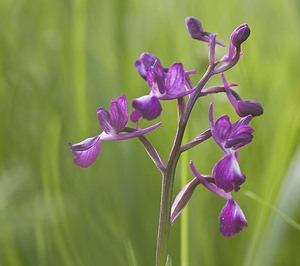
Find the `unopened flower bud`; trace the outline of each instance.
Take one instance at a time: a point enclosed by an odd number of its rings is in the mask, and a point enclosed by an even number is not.
[[[207,41],[208,39],[207,35],[205,38],[205,33],[200,22],[197,18],[192,17],[188,17],[187,19],[186,17],[186,26],[189,32],[191,37],[194,39],[203,40]]]
[[[263,114],[263,109],[260,103],[256,102],[252,100],[241,100],[237,101],[237,104],[235,108],[238,115],[242,117],[244,117],[248,115],[257,116]]]
[[[238,47],[249,37],[250,33],[250,29],[247,24],[242,24],[235,29],[231,35],[231,42],[233,46]]]

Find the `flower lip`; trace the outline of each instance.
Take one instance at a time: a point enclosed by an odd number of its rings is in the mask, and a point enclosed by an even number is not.
[[[223,236],[227,237],[231,237],[238,233],[242,230],[246,228],[248,225],[247,221],[242,210],[239,206],[234,200],[235,199],[231,198],[227,202],[221,211],[219,217],[219,229]]]
[[[213,169],[212,174],[215,180],[216,185],[220,188],[224,190],[225,192],[229,192],[233,190],[237,192],[240,188],[240,184],[241,185],[245,182],[246,176],[241,172],[237,159],[238,156],[236,152],[233,153],[225,154],[216,164]]]

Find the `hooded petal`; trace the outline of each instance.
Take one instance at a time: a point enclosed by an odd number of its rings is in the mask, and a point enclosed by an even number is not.
[[[110,134],[116,134],[123,130],[127,123],[128,119],[128,110],[126,96],[124,95],[120,95],[117,99],[113,100],[112,101],[110,107],[110,112],[103,108],[99,108],[96,110],[97,114],[98,120],[101,126],[105,133]]]
[[[102,128],[105,133],[110,134],[112,133],[115,134],[114,129],[112,125],[109,112],[105,109],[101,107],[102,108],[97,108],[96,111],[98,119],[99,122]]]
[[[164,70],[159,61],[155,61],[154,65],[151,67],[150,68],[146,76],[148,84],[151,87],[152,93],[158,97],[159,97],[159,95],[165,94],[166,90],[165,83],[165,75]]]
[[[139,110],[142,115],[143,118],[147,120],[152,120],[158,117],[160,114],[162,110],[162,108],[157,97],[153,95],[146,95],[133,100],[132,103],[132,107],[138,110]]]
[[[110,108],[110,115],[112,127],[113,127],[116,133],[118,133],[123,130],[126,125],[128,121],[128,109],[126,97],[123,93],[123,95],[120,95],[117,99],[112,101]]]
[[[152,54],[145,52],[143,53],[142,53],[139,59],[135,63],[135,67],[139,74],[145,79],[146,79],[146,75],[149,69],[155,62],[155,61],[159,61],[157,57]]]
[[[230,135],[226,141],[225,148],[232,148],[235,150],[236,150],[241,147],[248,144],[252,141],[253,137],[252,133],[254,132],[253,128],[251,126],[245,125],[246,126],[242,126],[238,127],[235,131],[232,131]]]
[[[237,233],[244,229],[248,226],[246,219],[242,210],[236,202],[231,198],[227,202],[221,211],[219,217],[219,229],[223,236],[230,237],[234,236]]]
[[[226,154],[221,158],[219,162],[217,162],[213,169],[212,174],[215,180],[216,185],[220,188],[222,188],[225,192],[229,192],[233,190],[236,191],[240,190],[240,185],[244,183],[246,178],[244,174],[242,174],[237,160],[237,154],[235,151],[234,153]]]
[[[74,163],[78,166],[85,168],[89,167],[96,159],[98,157],[100,150],[100,145],[101,143],[100,136],[95,136],[97,137],[89,138],[79,143],[75,144],[73,144],[69,143],[70,148],[72,149],[72,153],[74,157]]]

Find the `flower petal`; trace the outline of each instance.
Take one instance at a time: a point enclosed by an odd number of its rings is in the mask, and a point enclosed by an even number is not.
[[[240,188],[240,185],[244,183],[246,178],[244,174],[242,174],[237,160],[237,154],[235,151],[234,153],[226,154],[221,158],[219,162],[217,162],[213,169],[212,174],[218,187],[223,189],[225,192],[229,192],[233,190],[237,192]]]
[[[172,95],[177,95],[183,92],[184,91],[185,83],[185,75],[183,67],[184,66],[180,63],[174,63],[169,69],[166,78],[166,88],[167,94]]]
[[[133,100],[132,103],[132,107],[138,110],[139,110],[142,115],[143,118],[147,120],[152,120],[158,117],[160,114],[162,110],[162,108],[157,97],[153,95],[146,95]]]
[[[242,210],[236,202],[231,198],[227,202],[221,211],[219,217],[219,229],[223,236],[230,237],[234,236],[237,233],[244,229],[248,226],[246,219]]]
[[[100,150],[100,143],[101,145],[100,135],[92,138],[89,138],[79,143],[75,144],[73,144],[69,143],[70,148],[72,149],[72,153],[74,157],[74,163],[78,166],[85,168],[89,167],[96,159],[98,157]]]
[[[146,75],[149,69],[155,62],[155,61],[159,61],[157,57],[152,54],[145,52],[143,53],[142,53],[139,59],[135,63],[135,67],[139,74],[145,79],[146,79]]]
[[[247,125],[243,126],[237,127],[235,131],[232,131],[230,135],[226,141],[225,148],[232,148],[235,150],[250,143],[252,141],[253,137],[252,133],[254,132],[253,128],[250,126]]]
[[[102,108],[97,108],[96,111],[98,119],[99,122],[104,132],[108,134],[114,134],[114,129],[112,125],[109,112],[105,109],[101,107]]]
[[[166,90],[165,83],[165,75],[164,70],[160,63],[157,60],[152,67],[148,71],[146,76],[148,84],[151,87],[152,93],[158,97],[161,95],[165,94]]]
[[[142,116],[141,112],[139,110],[135,109],[134,109],[130,115],[130,119],[133,123],[137,123],[138,121]]]
[[[126,125],[128,121],[128,109],[126,97],[123,93],[123,95],[120,95],[117,99],[112,101],[110,108],[110,118],[112,126],[114,129],[115,133],[118,133],[123,130]]]

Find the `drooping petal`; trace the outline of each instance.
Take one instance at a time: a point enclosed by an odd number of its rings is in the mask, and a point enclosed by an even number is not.
[[[153,95],[146,95],[133,100],[132,103],[132,107],[138,110],[139,110],[142,115],[143,118],[147,120],[152,120],[158,117],[160,114],[162,110],[161,104],[160,103],[157,97]]]
[[[167,94],[172,95],[178,95],[184,91],[185,83],[185,73],[183,67],[184,66],[180,63],[174,63],[169,69],[166,78],[166,88]]]
[[[234,153],[226,154],[217,162],[213,169],[212,174],[215,180],[216,185],[220,188],[222,188],[225,192],[229,192],[233,190],[237,192],[240,188],[241,187],[239,186],[245,182],[246,176],[241,172],[237,159],[237,154],[235,151]]]
[[[237,233],[244,229],[248,226],[246,219],[242,210],[236,202],[231,198],[227,202],[221,211],[219,217],[219,229],[223,236],[230,237],[234,236]]]
[[[142,53],[139,59],[135,63],[135,67],[139,74],[145,79],[146,79],[146,75],[149,69],[155,62],[155,61],[159,61],[157,57],[152,54],[145,52],[143,53]]]
[[[92,138],[89,138],[79,143],[75,144],[73,144],[69,143],[70,148],[72,149],[72,153],[74,157],[74,163],[78,166],[85,168],[89,167],[96,159],[98,157],[100,150],[100,146],[101,142],[100,135]]]
[[[110,118],[112,126],[114,129],[115,133],[118,133],[123,130],[126,125],[128,121],[128,109],[126,97],[123,93],[123,95],[120,95],[117,99],[112,101],[110,108]]]

